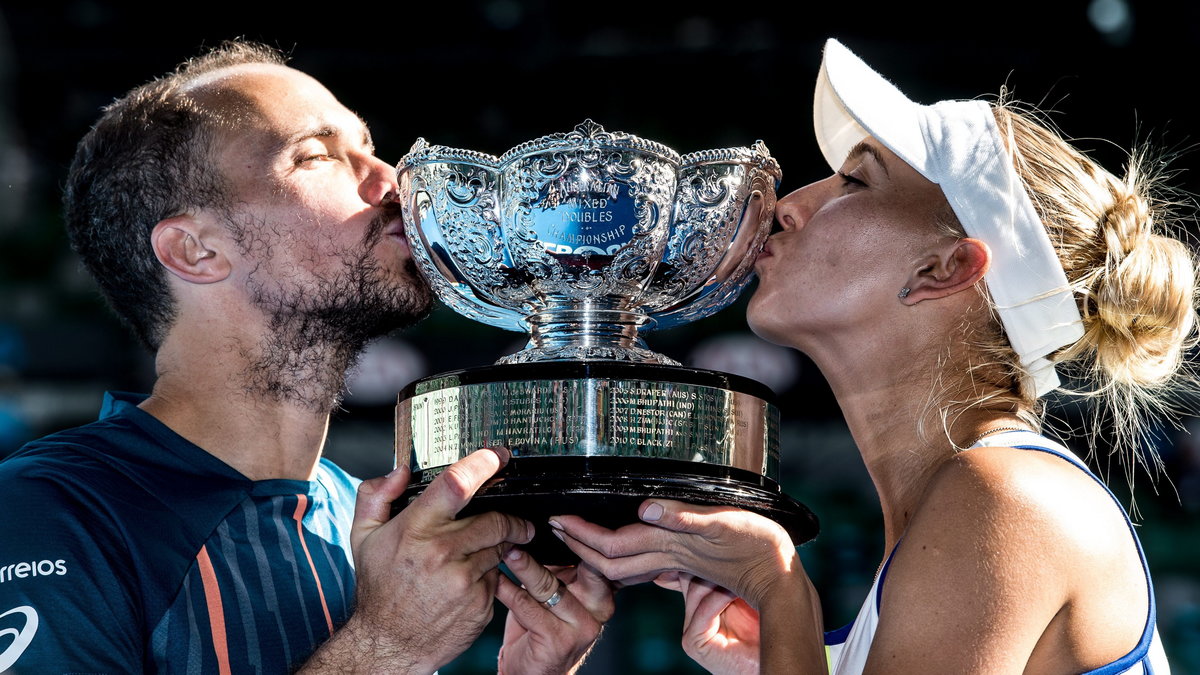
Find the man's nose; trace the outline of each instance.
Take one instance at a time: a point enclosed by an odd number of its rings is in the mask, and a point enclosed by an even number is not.
[[[382,206],[397,199],[399,188],[394,167],[373,155],[368,155],[363,161],[361,173],[360,196],[364,202],[372,206]]]

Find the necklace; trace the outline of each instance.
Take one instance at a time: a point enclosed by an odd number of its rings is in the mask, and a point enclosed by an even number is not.
[[[1027,431],[1028,429],[1022,426],[1008,426],[1004,427],[997,427],[984,432],[969,442],[965,447],[969,448],[972,447],[984,438],[991,435],[1004,432],[1013,431]]]

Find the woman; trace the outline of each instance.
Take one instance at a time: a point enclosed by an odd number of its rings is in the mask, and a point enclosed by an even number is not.
[[[1047,129],[1007,107],[970,100],[917,106],[837,42],[830,40],[818,80],[814,111],[818,142],[835,175],[790,194],[777,204],[778,227],[756,265],[761,284],[748,309],[749,322],[758,335],[808,353],[830,382],[881,499],[887,552],[870,595],[852,626],[823,635],[820,604],[788,537],[776,524],[751,514],[655,499],[642,504],[641,523],[613,532],[568,515],[550,522],[570,547],[609,578],[629,583],[651,579],[685,593],[685,650],[703,665],[720,672],[955,673],[1168,672],[1154,623],[1153,595],[1144,558],[1127,517],[1103,484],[1061,445],[1039,433],[1040,397],[1059,387],[1056,365],[1082,374],[1119,414],[1171,388],[1195,326],[1195,262],[1182,242],[1161,234],[1139,170],[1120,180],[1088,160]],[[1129,416],[1118,414],[1115,435],[1127,451],[1136,440]]]

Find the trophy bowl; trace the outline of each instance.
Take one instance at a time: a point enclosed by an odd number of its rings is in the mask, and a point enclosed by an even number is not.
[[[516,146],[500,157],[418,141],[397,166],[401,205],[414,260],[442,302],[465,317],[531,336],[526,348],[491,365],[440,374],[414,382],[400,393],[397,409],[397,463],[410,462],[414,480],[399,505],[407,505],[449,464],[481,447],[506,446],[514,455],[510,463],[476,495],[463,514],[495,510],[529,518],[539,529],[529,550],[544,564],[574,562],[574,556],[548,531],[547,518],[556,514],[574,514],[613,528],[637,520],[636,507],[650,496],[743,508],[776,519],[799,544],[817,535],[816,516],[779,489],[778,411],[768,388],[745,377],[685,367],[647,348],[640,333],[708,317],[734,301],[751,278],[754,261],[769,232],[781,170],[763,143],[680,155],[662,144],[606,129],[588,119],[570,132],[550,135]]]

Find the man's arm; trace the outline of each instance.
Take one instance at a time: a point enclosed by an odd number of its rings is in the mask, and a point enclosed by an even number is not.
[[[507,462],[510,453],[501,449],[477,451],[443,471],[416,500],[390,520],[391,505],[406,489],[411,475],[408,467],[402,467],[385,477],[364,482],[360,487],[351,537],[357,576],[356,607],[349,621],[326,642],[299,672],[306,673],[385,672],[430,673],[459,655],[477,638],[492,617],[493,599],[499,580],[498,564],[513,545],[526,543],[533,537],[534,526],[520,518],[496,513],[487,513],[455,520],[455,515],[467,504],[479,487]]]

